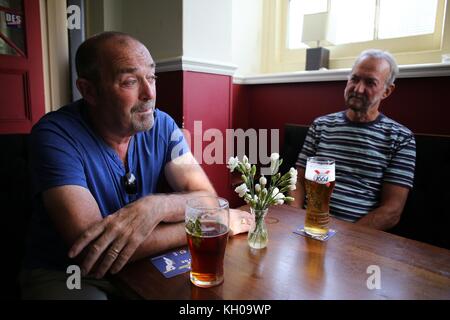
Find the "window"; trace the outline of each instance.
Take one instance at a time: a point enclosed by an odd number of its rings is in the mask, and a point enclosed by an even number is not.
[[[377,0],[339,0],[337,1],[331,1],[330,6],[329,18],[328,37],[329,41],[335,45],[347,43],[368,41],[373,40],[374,34],[374,29],[376,24],[375,17],[376,15],[375,10]]]
[[[378,39],[384,39],[411,36],[434,33],[435,29],[435,22],[437,14],[437,10],[438,0],[428,0],[424,1],[420,0],[381,0],[379,8],[380,15],[378,31]],[[408,10],[404,10],[404,8],[408,8]]]
[[[305,14],[312,14],[308,17],[310,22],[314,13],[318,17],[329,16],[325,21],[328,26],[327,41],[320,41],[321,45],[327,47],[330,51],[329,69],[341,69],[351,67],[356,57],[364,50],[371,48],[376,48],[387,50],[393,54],[400,65],[435,63],[441,63],[443,54],[448,54],[450,46],[450,5],[448,0],[272,0],[264,1],[263,12],[263,19],[261,69],[263,73],[271,73],[301,71],[305,69],[306,49],[308,45],[315,46],[316,42],[311,40],[307,43],[302,43],[303,29],[303,18]]]
[[[318,0],[290,0],[288,16],[288,49],[294,49],[307,47],[301,41],[303,17],[306,14],[328,11],[328,27],[327,40],[335,45],[414,36],[434,33],[437,16],[438,0]]]

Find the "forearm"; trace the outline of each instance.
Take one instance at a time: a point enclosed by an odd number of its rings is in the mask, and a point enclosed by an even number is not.
[[[386,206],[382,206],[370,212],[365,216],[356,222],[356,224],[379,230],[387,230],[393,227],[398,223],[400,219],[401,211],[396,210],[390,208]]]
[[[195,197],[204,196],[211,196],[212,194],[206,191],[197,191],[193,192],[182,193],[164,194],[159,194],[147,196],[144,200],[146,205],[153,210],[149,210],[149,214],[158,214],[158,222],[177,222],[184,221],[186,202],[190,199]]]
[[[304,204],[305,194],[304,173],[304,169],[302,169],[298,168],[298,172],[299,172],[296,185],[296,189],[294,190],[289,191],[289,196],[293,197],[294,199],[295,200],[290,203],[291,206],[298,208],[303,208]]]
[[[131,257],[130,261],[133,261],[141,259],[160,252],[185,245],[187,243],[184,220],[183,222],[173,223],[163,223],[159,224],[137,249]]]
[[[294,201],[290,202],[289,205],[294,207],[297,208],[303,208],[304,202],[304,191],[297,187],[296,190],[291,191],[290,190],[288,194],[289,196],[294,198]]]

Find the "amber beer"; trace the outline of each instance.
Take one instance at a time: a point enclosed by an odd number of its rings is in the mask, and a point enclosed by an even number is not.
[[[329,229],[329,219],[330,221],[329,208],[330,199],[335,183],[335,164],[334,159],[322,157],[311,157],[307,159],[307,164],[305,174],[305,185],[307,197],[307,205],[304,231],[313,236],[323,236],[327,234]]]
[[[200,236],[196,236],[187,231],[187,236],[188,244],[191,255],[191,281],[198,286],[203,287],[209,287],[223,282],[223,260],[228,237],[228,228],[222,224],[212,223],[206,223],[205,225],[208,231],[206,231]]]
[[[185,226],[189,250],[191,254],[191,268],[190,279],[193,284],[200,287],[211,287],[219,284],[224,281],[223,261],[229,232],[229,207],[228,203],[225,199],[214,197],[198,197],[187,201],[186,208]]]

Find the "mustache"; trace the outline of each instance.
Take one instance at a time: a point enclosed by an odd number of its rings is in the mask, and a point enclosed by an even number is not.
[[[357,98],[361,100],[366,101],[367,99],[368,98],[364,95],[359,94],[354,92],[353,92],[349,94],[348,99],[353,98]]]
[[[136,105],[131,108],[131,113],[144,112],[149,111],[147,110],[153,109],[154,111],[155,105],[155,100],[151,100],[147,102],[142,104]]]

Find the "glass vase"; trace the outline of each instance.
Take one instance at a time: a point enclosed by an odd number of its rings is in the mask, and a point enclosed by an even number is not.
[[[257,249],[261,249],[266,247],[268,242],[268,233],[267,228],[265,222],[265,217],[269,209],[258,210],[250,207],[251,213],[255,216],[255,220],[250,227],[248,234],[248,243],[251,248]]]

